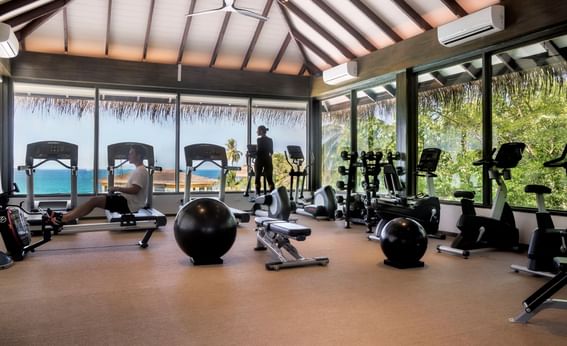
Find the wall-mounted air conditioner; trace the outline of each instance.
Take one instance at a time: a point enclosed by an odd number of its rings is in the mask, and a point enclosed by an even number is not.
[[[346,81],[351,80],[357,77],[357,61],[349,61],[349,62],[341,64],[327,70],[323,71],[323,80],[326,84],[333,85],[341,83]]]
[[[500,5],[495,5],[483,9],[476,12],[460,18],[452,22],[442,25],[437,28],[438,40],[443,46],[452,47],[496,32],[501,31],[505,28],[505,15],[504,6]]]
[[[10,25],[4,23],[0,23],[0,58],[10,58],[14,57],[18,54],[19,50],[19,43]]]

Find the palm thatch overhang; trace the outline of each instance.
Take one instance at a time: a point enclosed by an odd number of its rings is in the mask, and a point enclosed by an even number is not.
[[[359,120],[363,121],[374,117],[380,119],[388,119],[391,115],[395,114],[396,106],[396,99],[392,97],[390,98],[384,99],[374,102],[360,102],[357,106],[357,115]],[[333,106],[333,109],[327,112],[323,111],[323,123],[332,123],[341,124],[348,123],[351,116],[350,106],[346,107],[345,108],[343,103],[343,107]]]
[[[120,120],[132,120],[136,119],[149,120],[153,123],[160,124],[175,121],[176,99],[162,100],[140,98],[133,100],[100,100],[99,105],[99,111],[110,115]],[[94,113],[95,105],[94,99],[81,97],[71,97],[55,95],[30,95],[22,93],[15,95],[15,107],[21,111],[25,111],[51,117],[81,117]],[[182,121],[189,122],[221,122],[246,123],[248,112],[247,106],[181,103],[180,110]],[[302,108],[270,107],[254,106],[252,110],[253,118],[269,125],[282,125],[291,126],[304,125],[306,121],[306,110]]]
[[[553,96],[563,96],[567,100],[566,86],[567,78],[567,63],[559,63],[550,65],[540,66],[528,70],[524,70],[499,74],[492,78],[492,90],[505,100],[509,100],[519,97],[528,102],[542,94]],[[441,87],[427,89],[419,91],[418,104],[419,109],[436,109],[440,106],[449,111],[455,112],[462,108],[463,104],[476,105],[480,108],[482,104],[482,84],[481,80],[474,80],[462,83],[462,79],[456,78],[454,84]]]

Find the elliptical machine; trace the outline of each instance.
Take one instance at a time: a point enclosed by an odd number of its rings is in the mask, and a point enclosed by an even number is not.
[[[567,257],[567,234],[565,231],[556,229],[550,214],[545,208],[544,199],[544,194],[551,194],[551,188],[541,185],[527,185],[524,190],[527,193],[534,193],[536,196],[537,206],[538,210],[536,214],[537,222],[537,227],[532,234],[528,250],[528,266],[516,265],[510,265],[515,272],[524,272],[540,276],[544,276],[552,278],[558,272],[558,268],[554,259],[556,257]],[[564,168],[567,175],[567,145],[566,145],[561,156],[544,163],[544,167],[557,168]]]
[[[461,232],[454,240],[450,246],[438,245],[436,249],[440,252],[461,255],[466,259],[473,252],[492,249],[517,251],[519,247],[519,231],[516,227],[513,212],[507,201],[507,191],[505,180],[511,180],[510,169],[516,167],[521,159],[525,146],[522,142],[503,143],[493,159],[495,148],[489,158],[472,162],[476,166],[484,166],[488,171],[490,179],[495,180],[498,186],[496,197],[491,210],[491,215],[488,217],[476,215],[473,198],[475,192],[465,191],[458,191],[454,192],[454,197],[462,197],[461,202],[462,214],[457,223],[457,227]]]
[[[304,161],[304,156],[300,146],[288,145],[285,154],[286,160],[291,167],[290,176],[290,203],[292,211],[298,214],[312,217],[319,220],[334,220],[337,207],[335,193],[334,189],[330,186],[325,186],[318,189],[313,193],[312,204],[306,204],[300,203],[300,200],[304,200],[303,192],[304,192],[305,177],[307,176],[307,169],[302,169],[302,165]],[[294,180],[297,180],[295,186],[294,191]],[[289,159],[293,160],[290,163]]]

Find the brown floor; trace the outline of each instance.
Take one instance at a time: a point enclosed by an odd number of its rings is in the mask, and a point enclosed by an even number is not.
[[[0,271],[0,345],[74,345],[93,344],[116,345],[488,345],[567,345],[567,311],[544,311],[527,325],[510,324],[507,319],[521,311],[521,301],[546,279],[510,273],[509,264],[525,262],[525,255],[502,253],[484,253],[466,260],[449,255],[437,254],[434,246],[440,242],[432,239],[424,259],[426,268],[400,270],[382,265],[383,256],[378,243],[368,242],[361,226],[346,231],[340,222],[319,222],[299,216],[301,224],[312,226],[313,234],[306,242],[298,243],[298,247],[305,256],[329,256],[331,263],[326,267],[297,268],[271,272],[263,269],[270,253],[253,251],[255,237],[251,223],[239,228],[236,243],[224,257],[224,265],[194,267],[176,245],[172,229],[173,220],[151,239],[150,247],[144,250],[134,245],[142,234],[101,232],[72,235],[61,235],[7,270]],[[567,296],[565,288],[559,295]]]

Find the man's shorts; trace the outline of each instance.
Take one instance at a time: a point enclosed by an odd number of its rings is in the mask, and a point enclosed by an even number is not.
[[[105,209],[106,209],[112,212],[117,212],[123,214],[130,213],[130,210],[129,210],[127,201],[123,196],[114,194],[111,194],[106,196],[106,202]]]

